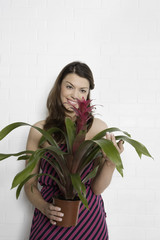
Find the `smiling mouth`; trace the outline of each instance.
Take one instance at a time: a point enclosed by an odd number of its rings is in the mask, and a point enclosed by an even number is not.
[[[69,99],[67,99],[67,102],[73,105],[77,105],[77,101],[73,101]]]

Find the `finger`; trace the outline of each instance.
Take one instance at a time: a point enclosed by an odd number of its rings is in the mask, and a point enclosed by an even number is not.
[[[61,211],[61,208],[57,206],[55,206],[51,204],[49,206],[49,210],[54,211]]]
[[[116,139],[113,133],[111,136],[112,137],[112,141],[114,145],[120,154],[123,150],[123,148],[122,150],[123,144],[121,148],[121,142],[120,144],[116,142]]]
[[[56,222],[54,220],[50,220],[50,222],[52,225],[56,225]]]
[[[125,141],[121,140],[118,142],[118,145],[123,146],[124,142]]]
[[[120,140],[117,145],[118,145],[119,148],[122,153],[123,149],[124,151],[123,140]]]
[[[110,133],[107,132],[106,134],[106,138],[107,140],[111,140],[111,136]]]
[[[111,136],[111,140],[116,147],[117,145],[117,143],[115,137],[113,133],[111,133],[110,136]]]
[[[51,215],[50,218],[50,220],[56,221],[60,221],[58,222],[62,221],[62,218],[55,216]]]
[[[63,217],[64,215],[64,213],[60,212],[52,211],[50,215],[59,217]]]

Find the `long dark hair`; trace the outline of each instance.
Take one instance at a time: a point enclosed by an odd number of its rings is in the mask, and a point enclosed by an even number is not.
[[[84,63],[82,63],[77,61],[75,62],[70,63],[63,68],[59,74],[55,82],[53,87],[50,92],[47,101],[47,106],[49,115],[46,119],[44,127],[45,131],[52,127],[58,127],[64,131],[65,131],[65,123],[64,125],[65,115],[66,110],[64,107],[61,101],[60,95],[61,87],[62,80],[70,73],[74,73],[81,77],[86,78],[89,82],[90,86],[89,93],[86,99],[90,99],[90,90],[94,89],[94,81],[92,72],[88,66]],[[63,141],[64,140],[64,136],[59,132],[54,134],[54,138],[59,142]],[[89,119],[88,126],[88,131],[91,126],[93,121],[93,116]]]

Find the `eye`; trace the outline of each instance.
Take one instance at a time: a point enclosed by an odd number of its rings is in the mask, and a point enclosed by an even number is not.
[[[72,89],[72,86],[71,85],[67,85],[66,88],[68,89]]]
[[[81,89],[82,94],[83,93],[86,93],[87,91],[83,89]]]

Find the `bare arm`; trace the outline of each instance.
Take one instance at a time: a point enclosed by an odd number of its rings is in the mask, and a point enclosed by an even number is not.
[[[108,159],[106,155],[105,157],[105,161],[104,159],[97,173],[96,177],[92,180],[91,187],[94,193],[97,195],[101,194],[109,185],[111,181],[115,168],[115,164]],[[103,121],[99,119],[95,119],[90,132],[88,135],[88,136],[90,139],[99,132],[107,128],[107,126]],[[115,139],[115,137],[113,133],[107,133],[106,135],[106,139],[111,140],[119,152],[120,153],[122,153],[124,149],[123,146],[123,142],[121,141],[117,143]]]
[[[62,216],[64,215],[60,212],[59,212],[61,209],[45,201],[41,195],[41,194],[38,188],[38,183],[36,179],[36,178],[33,177],[26,183],[24,188],[27,196],[30,202],[45,215],[51,220],[49,221],[53,224],[56,224],[55,220],[56,221],[61,221],[62,219],[58,217]],[[32,128],[31,129],[28,137],[27,146],[27,150],[32,150],[34,151],[38,149],[38,144],[41,137],[41,133],[39,133],[36,129]],[[39,172],[40,168],[40,164],[39,162],[32,172],[32,174],[40,173]],[[39,122],[34,125],[41,128],[43,128],[43,126],[41,122]],[[33,186],[33,191],[31,191],[31,186]]]

